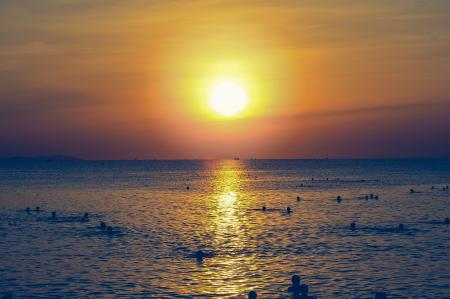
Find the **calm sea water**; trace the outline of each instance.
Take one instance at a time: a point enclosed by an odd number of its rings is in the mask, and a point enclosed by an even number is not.
[[[292,274],[298,274],[310,288],[310,293],[321,298],[373,298],[374,291],[386,291],[391,298],[450,298],[450,225],[444,225],[444,219],[450,216],[450,192],[441,189],[450,183],[450,160],[230,160],[226,161],[134,161],[0,162],[0,295],[10,292],[17,298],[243,298],[254,288],[262,298],[284,298]],[[199,249],[215,255],[199,264],[191,255]],[[97,227],[101,220],[114,227],[115,234],[108,235]],[[24,208],[40,206],[43,211],[26,214]],[[379,200],[357,198],[371,193],[379,195]],[[78,221],[84,212],[90,213],[89,222]],[[354,220],[358,228],[352,232],[348,226]],[[269,209],[281,209],[263,212],[259,210],[264,204]],[[57,220],[51,220],[51,211],[57,211]],[[284,211],[289,205],[293,212],[288,216]],[[405,225],[404,232],[397,229],[399,222]],[[343,197],[341,204],[335,201],[337,194]],[[411,188],[421,192],[411,194]]]

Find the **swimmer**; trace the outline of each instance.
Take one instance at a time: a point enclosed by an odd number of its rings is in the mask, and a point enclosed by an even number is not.
[[[357,229],[356,228],[356,223],[354,222],[353,221],[350,225],[350,229],[353,230]]]
[[[54,210],[52,213],[52,219],[56,219],[56,213]]]
[[[195,253],[195,256],[198,262],[203,261],[203,258],[209,258],[213,256],[213,254],[211,253],[205,253],[201,250],[200,250]]]
[[[99,228],[102,230],[106,230],[106,226],[107,227],[105,222],[100,222]]]
[[[200,261],[202,261],[204,256],[204,255],[203,251],[199,250],[200,251],[197,251],[195,255],[197,260]]]
[[[262,211],[266,211],[266,207],[265,204],[262,208]]]
[[[257,293],[254,291],[250,291],[248,294],[248,299],[257,299]]]
[[[185,188],[188,190],[191,188],[188,186]]]
[[[290,207],[287,207],[286,211],[288,215],[289,214],[292,212],[292,211]]]
[[[375,295],[375,299],[387,299],[386,293],[382,292],[376,292]]]
[[[370,199],[373,199],[374,198],[374,194],[370,194]]]
[[[38,205],[35,209],[36,212],[40,212],[40,207]]]
[[[342,200],[341,196],[337,196],[336,200],[339,204]]]
[[[26,211],[27,214],[31,213],[30,212],[30,208],[28,206],[25,211]]]
[[[375,200],[378,200],[379,198],[378,194],[377,196],[376,194],[374,197]]]
[[[369,198],[369,196],[367,194],[365,197],[365,200],[368,200]]]
[[[292,285],[288,288],[288,292],[293,294],[294,298],[300,294],[300,286],[301,288],[300,281],[300,277],[297,275],[293,275],[291,279],[292,283]]]
[[[297,196],[296,200],[297,198],[297,202],[300,202],[301,199],[300,196]]]
[[[300,286],[300,293],[301,295],[297,298],[302,299],[313,299],[316,297],[310,296],[308,295],[309,289],[308,285],[304,284],[303,284],[301,285]]]
[[[416,191],[414,189],[410,189],[410,193],[415,193]]]

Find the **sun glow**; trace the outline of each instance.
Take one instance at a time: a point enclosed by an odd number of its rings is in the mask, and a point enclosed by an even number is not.
[[[212,110],[225,116],[234,116],[241,112],[246,106],[248,101],[246,92],[241,86],[232,81],[227,81],[218,83],[214,86],[210,94],[209,100],[209,104]]]

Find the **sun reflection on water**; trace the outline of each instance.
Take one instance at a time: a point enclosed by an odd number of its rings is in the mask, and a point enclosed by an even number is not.
[[[210,277],[211,286],[211,291],[216,294],[235,294],[239,293],[239,286],[229,282],[238,281],[242,284],[244,277],[242,277],[242,265],[244,261],[247,263],[249,258],[242,255],[243,248],[245,248],[248,241],[249,225],[246,212],[249,204],[249,197],[244,186],[245,168],[241,161],[222,161],[211,169],[211,192],[206,198],[208,210],[208,220],[205,229],[213,238],[212,243],[214,247],[221,250],[213,260],[214,264],[206,270],[206,275]],[[229,283],[222,283],[227,280]]]

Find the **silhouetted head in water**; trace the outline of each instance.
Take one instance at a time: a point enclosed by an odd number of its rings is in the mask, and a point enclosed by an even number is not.
[[[378,196],[378,195],[375,195],[374,197],[377,201],[379,197]]]
[[[382,292],[376,292],[375,295],[375,299],[387,299],[386,293]]]
[[[248,294],[248,299],[257,299],[257,293],[254,291],[250,291]]]
[[[369,198],[368,194],[367,196],[366,194],[365,199],[368,200]]]
[[[435,186],[432,186],[431,189],[435,189]]]
[[[40,207],[39,206],[35,208],[36,213],[37,212],[40,212]]]
[[[404,230],[404,224],[399,224],[398,228],[400,231]]]
[[[298,298],[295,296],[298,296],[300,292],[300,277],[297,275],[293,275],[291,279],[292,283],[292,284],[288,289],[287,291],[290,293],[292,293],[294,296],[294,298]]]
[[[415,190],[414,189],[410,189],[410,193],[415,193]]]
[[[56,213],[54,210],[52,213],[52,218],[55,219],[56,217]]]
[[[110,226],[107,227],[107,232],[108,234],[112,234],[113,232],[113,228]]]
[[[292,284],[293,286],[297,286],[300,285],[300,277],[297,275],[293,275],[291,278]]]
[[[342,200],[341,196],[337,196],[336,200],[339,204]]]
[[[289,215],[292,211],[290,207],[287,207],[286,211]]]
[[[300,200],[300,196],[296,196],[298,197],[296,198],[299,203]]]
[[[262,211],[266,211],[266,207],[265,204],[262,208]]]
[[[374,195],[375,194],[370,194],[370,198],[373,199]]]
[[[195,255],[197,260],[200,261],[202,261],[204,256],[204,254],[202,250],[198,250],[200,251],[197,251]]]
[[[353,231],[356,227],[356,223],[354,222],[352,222],[350,226],[350,227]]]
[[[27,214],[28,213],[30,213],[30,208],[28,206],[26,209]]]
[[[188,190],[191,188],[188,186],[185,188]]]
[[[99,225],[100,229],[105,230],[106,228],[106,223],[104,222],[100,222],[100,227]]]
[[[83,218],[87,219],[89,216],[90,215],[86,212],[85,214],[84,212]]]
[[[450,224],[450,219],[449,218],[445,218],[445,221],[443,221],[447,224]]]

